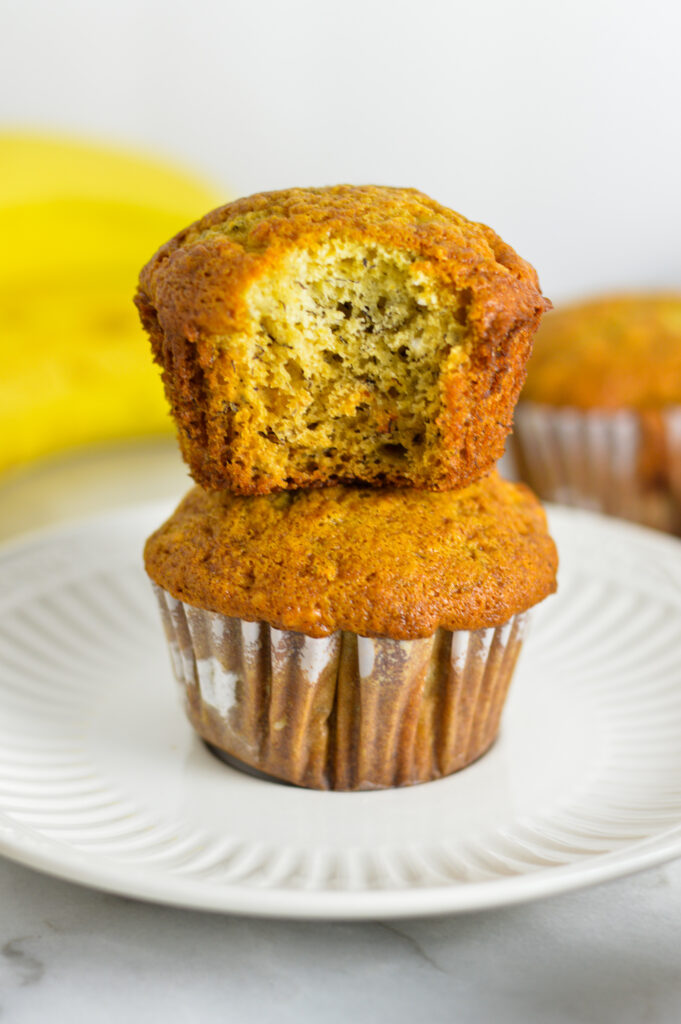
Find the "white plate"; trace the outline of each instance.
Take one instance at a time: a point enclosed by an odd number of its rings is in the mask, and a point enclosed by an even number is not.
[[[143,539],[168,512],[167,505],[123,510],[3,548],[0,561],[0,851],[21,862],[84,884],[170,904],[220,911],[295,917],[362,918],[444,913],[496,906],[575,888],[656,864],[681,853],[681,544],[664,536],[573,510],[553,509],[550,520],[562,557],[560,593],[537,609],[505,713],[501,737],[490,753],[457,776],[410,789],[373,793],[321,793],[285,787],[247,776],[217,761],[195,737],[183,716],[151,590],[139,564]]]

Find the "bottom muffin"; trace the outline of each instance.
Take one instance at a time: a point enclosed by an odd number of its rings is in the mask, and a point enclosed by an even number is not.
[[[414,784],[452,774],[484,753],[495,739],[506,694],[521,645],[527,610],[555,589],[556,552],[540,505],[526,488],[502,481],[495,475],[459,492],[374,491],[341,487],[247,498],[193,489],[174,514],[147,542],[144,561],[159,598],[176,677],[183,687],[189,720],[208,743],[244,764],[277,779],[312,788],[346,790],[375,789]]]

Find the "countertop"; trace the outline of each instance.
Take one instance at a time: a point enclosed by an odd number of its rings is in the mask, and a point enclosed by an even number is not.
[[[307,923],[257,920],[168,909],[87,890],[0,860],[0,1020],[9,1024],[75,1020],[102,1022],[212,1021],[345,1024],[355,1022],[505,1024],[678,1024],[681,1014],[681,861],[600,887],[503,910],[440,919],[362,923]]]
[[[0,1021],[7,1024],[74,1020],[144,1022],[148,1021],[325,1022],[491,1022],[534,1024],[676,1024],[681,1018],[681,861],[606,885],[511,908],[463,916],[380,923],[313,923],[255,920],[171,909],[88,890],[35,872],[0,858]],[[186,474],[168,442],[137,448],[123,447],[56,460],[7,480],[0,495],[0,537],[136,498],[179,497],[187,485]],[[123,465],[126,488],[117,484]]]

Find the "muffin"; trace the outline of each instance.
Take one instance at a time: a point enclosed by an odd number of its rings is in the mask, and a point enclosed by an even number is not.
[[[556,554],[540,504],[524,486],[503,482],[495,473],[461,491],[442,492],[333,486],[328,488],[250,497],[193,488],[168,521],[147,540],[144,563],[157,592],[177,678],[184,692],[189,720],[202,738],[229,758],[276,779],[315,789],[357,790],[409,785],[449,775],[482,755],[494,741],[529,609],[555,590]]]
[[[514,447],[521,476],[545,499],[591,508],[675,533],[681,533],[681,293],[669,294],[635,294],[601,298],[553,312],[544,321],[538,333],[525,388],[516,413]]]
[[[165,244],[141,272],[136,302],[164,380],[184,456],[195,480],[205,488],[248,495],[342,483],[443,490],[461,487],[489,472],[502,451],[524,374],[533,334],[548,303],[543,299],[534,270],[486,226],[471,222],[413,189],[341,186],[273,192],[241,199],[212,212]]]

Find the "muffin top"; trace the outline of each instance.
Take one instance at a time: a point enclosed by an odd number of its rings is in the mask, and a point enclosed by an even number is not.
[[[527,400],[559,406],[570,406],[587,409],[658,409],[681,401],[681,293],[665,294],[630,294],[606,297],[556,310],[545,317],[536,335],[534,348],[522,397]]]
[[[249,317],[246,294],[249,285],[294,249],[310,249],[333,238],[366,241],[419,255],[424,272],[465,293],[466,317],[482,335],[495,323],[499,334],[513,326],[524,313],[529,319],[549,305],[541,295],[535,271],[490,229],[445,207],[413,188],[340,185],[320,188],[299,188],[256,194],[215,209],[162,246],[141,272],[137,300],[144,321],[155,318],[164,332],[195,340],[207,334],[218,335],[248,327]]]
[[[346,186],[265,193],[238,200],[211,213],[164,245],[141,272],[136,302],[163,377],[183,453],[195,481],[206,488],[252,494],[333,484],[369,484],[445,490],[465,485],[488,472],[503,451],[537,323],[546,307],[534,270],[488,227],[472,222],[412,189]]]
[[[151,579],[184,603],[223,614],[320,637],[342,629],[363,635],[408,639],[429,636],[439,627],[469,630],[499,625],[535,604],[554,591],[557,556],[541,505],[527,488],[504,481],[495,474],[457,492],[419,492],[402,489],[377,490],[340,487],[248,497],[193,488],[168,521],[147,540],[145,566]]]

